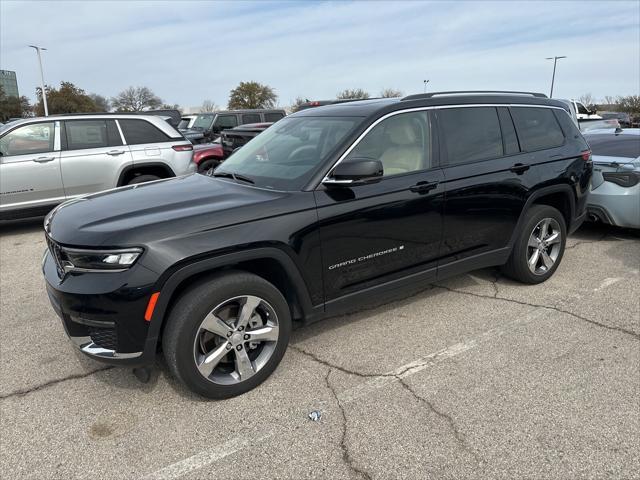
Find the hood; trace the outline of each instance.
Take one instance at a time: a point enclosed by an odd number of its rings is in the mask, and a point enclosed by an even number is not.
[[[280,214],[291,210],[289,198],[293,193],[266,190],[235,183],[229,180],[195,174],[187,176],[128,186],[71,200],[54,209],[45,222],[49,234],[55,241],[69,246],[90,247],[98,246],[111,247],[141,245],[166,237],[194,233]]]

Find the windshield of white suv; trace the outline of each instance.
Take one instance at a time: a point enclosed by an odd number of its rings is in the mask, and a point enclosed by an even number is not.
[[[300,190],[314,173],[324,162],[333,150],[362,119],[358,117],[292,117],[282,119],[236,151],[216,169],[214,175],[231,177],[233,173],[240,180],[244,179],[260,187],[281,190]]]

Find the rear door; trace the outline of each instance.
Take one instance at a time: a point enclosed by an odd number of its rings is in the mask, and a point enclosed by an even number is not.
[[[528,163],[528,157],[521,152],[511,118],[507,107],[483,106],[443,108],[436,111],[446,189],[442,253],[440,265],[455,268],[456,262],[474,257],[482,260],[481,254],[505,251],[525,204],[530,188],[537,183],[537,176]],[[468,264],[461,267],[461,271],[468,269]]]
[[[175,152],[172,149],[172,143],[177,140],[171,138],[151,123],[143,119],[121,119],[117,120],[124,137],[126,145],[131,153],[134,166],[151,165],[161,165],[166,168],[167,160],[173,158]],[[177,172],[170,172],[175,175]]]
[[[61,165],[63,182],[66,198],[72,198],[82,195],[116,187],[121,171],[132,163],[132,157],[129,149],[125,146],[115,121],[111,119],[81,119],[63,121]]]
[[[58,203],[65,199],[60,167],[60,122],[49,121],[30,124],[18,127],[6,133],[0,139],[0,211],[18,210]]]

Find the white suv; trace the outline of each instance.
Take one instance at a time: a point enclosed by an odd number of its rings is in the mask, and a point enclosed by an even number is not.
[[[131,114],[90,114],[86,115],[62,115],[20,120],[0,128],[0,219],[18,218],[43,214],[57,204],[72,198],[116,187],[196,172],[196,167],[192,160],[192,146],[176,129],[157,116]]]

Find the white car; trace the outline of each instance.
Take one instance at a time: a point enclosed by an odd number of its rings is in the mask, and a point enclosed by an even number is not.
[[[174,128],[158,116],[130,114],[85,114],[81,115],[61,115],[20,120],[0,127],[0,219],[18,218],[43,214],[62,201],[108,189],[196,172],[196,166],[192,161],[192,145]]]

